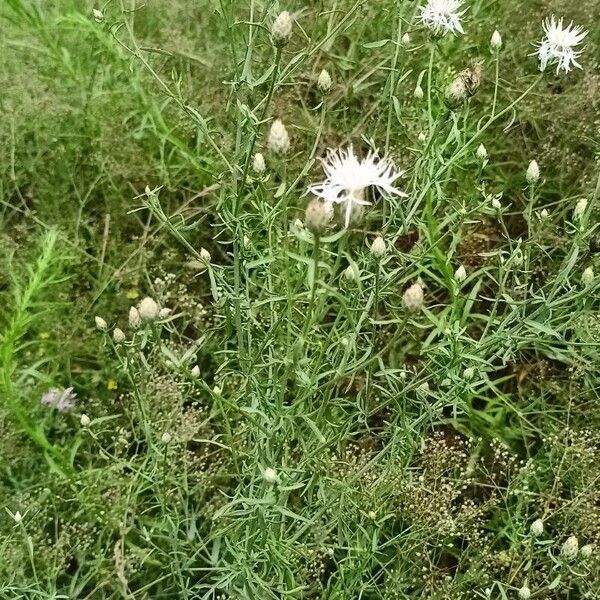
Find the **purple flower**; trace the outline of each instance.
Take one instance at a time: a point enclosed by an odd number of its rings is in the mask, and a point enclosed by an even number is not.
[[[74,408],[76,395],[71,387],[62,390],[55,388],[53,388],[43,395],[41,399],[41,404],[54,408],[60,412],[69,412]]]

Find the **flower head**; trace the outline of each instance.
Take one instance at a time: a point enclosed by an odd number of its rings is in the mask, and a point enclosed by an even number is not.
[[[349,146],[346,150],[340,149],[328,152],[327,158],[322,163],[326,178],[323,182],[309,187],[310,192],[323,199],[327,203],[345,203],[345,226],[348,227],[352,214],[353,207],[372,204],[364,197],[367,189],[373,187],[383,194],[394,194],[400,196],[407,196],[392,185],[401,174],[387,158],[380,159],[376,153],[371,152],[362,160],[355,155],[353,147]]]
[[[71,387],[62,390],[55,388],[53,388],[43,395],[41,399],[41,404],[54,408],[60,412],[69,412],[74,408],[76,395]]]
[[[583,30],[582,26],[574,26],[572,21],[567,27],[563,27],[563,18],[557,20],[555,16],[552,16],[544,21],[543,26],[545,36],[538,44],[537,54],[540,62],[540,70],[544,71],[549,64],[557,66],[557,75],[562,68],[566,72],[571,71],[572,65],[576,67],[581,68],[576,59],[580,56],[581,52],[575,49],[583,40],[586,36],[588,32]]]
[[[287,44],[292,33],[293,21],[289,11],[282,11],[276,18],[272,25],[271,32],[272,39],[275,45],[280,46]]]
[[[267,143],[268,148],[272,153],[283,155],[287,153],[290,147],[290,140],[288,132],[284,124],[280,119],[276,119],[272,124],[269,133]]]
[[[159,310],[159,306],[153,298],[149,297],[144,297],[140,303],[138,309],[139,315],[142,320],[147,321],[154,320],[158,316]]]
[[[463,3],[462,0],[428,0],[425,6],[420,7],[420,13],[419,17],[422,24],[431,29],[435,34],[458,33],[464,34],[464,30],[460,21],[465,9],[460,10]]]
[[[573,560],[577,555],[579,551],[579,547],[578,540],[575,536],[570,536],[564,543],[561,549],[561,556],[567,560]]]

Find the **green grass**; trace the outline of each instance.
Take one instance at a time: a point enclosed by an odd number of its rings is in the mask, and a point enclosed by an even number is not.
[[[599,305],[598,255],[599,150],[598,71],[600,7],[597,2],[466,3],[465,35],[434,40],[416,20],[418,3],[401,0],[289,2],[214,0],[145,3],[115,0],[97,6],[78,0],[6,0],[0,7],[0,108],[0,599],[138,598],[522,599],[574,600],[600,598],[600,490]],[[351,143],[360,156],[377,149],[406,173],[396,183],[408,197],[377,197],[345,230],[341,214],[321,233],[305,228],[306,188],[323,177],[319,156]],[[540,73],[532,52],[550,13],[589,28],[579,71]],[[467,100],[448,102],[447,86],[480,62],[483,76]],[[41,404],[43,393],[72,386],[77,394],[75,410],[63,413]],[[295,15],[290,43],[275,48],[270,27],[283,9]],[[167,311],[132,328],[128,312],[148,296]],[[290,135],[290,150],[282,156],[268,150],[269,129],[279,117]],[[409,311],[403,294],[417,282],[424,290],[423,306]],[[332,75],[331,91],[323,95],[316,85],[322,68]],[[525,174],[532,158],[539,162],[541,177],[531,184]],[[496,27],[505,42],[496,56],[488,44]],[[381,234],[387,247],[383,257],[371,254],[370,245]],[[578,555],[569,558],[563,544],[575,535]],[[253,170],[255,152],[264,153],[266,172]],[[95,329],[96,315],[107,321],[107,332]],[[544,532],[535,536],[529,528],[540,518]],[[475,154],[481,143],[488,150],[485,162]],[[114,341],[117,326],[126,341]]]

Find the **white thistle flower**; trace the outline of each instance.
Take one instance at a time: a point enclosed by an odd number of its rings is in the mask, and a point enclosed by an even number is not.
[[[139,315],[142,320],[148,321],[156,319],[159,313],[159,306],[153,298],[149,297],[144,297],[140,303],[138,309]]]
[[[544,530],[544,525],[542,520],[541,519],[537,519],[531,524],[530,528],[530,532],[533,537],[538,537],[542,535]]]
[[[284,124],[280,119],[276,119],[272,124],[269,132],[267,144],[270,151],[276,154],[286,154],[290,147],[290,140],[288,132]]]
[[[96,328],[100,331],[106,331],[108,326],[106,321],[102,317],[96,316],[95,317],[95,322]]]
[[[323,69],[320,74],[317,81],[317,86],[319,90],[322,94],[328,94],[331,88],[332,80],[330,75],[327,70]]]
[[[370,251],[373,256],[378,258],[384,256],[387,250],[385,241],[382,236],[377,236],[373,241],[370,248]]]
[[[501,34],[497,31],[499,30],[495,30],[492,35],[490,41],[490,46],[493,52],[495,53],[499,51],[501,49],[502,45],[502,39]]]
[[[528,166],[526,173],[526,179],[529,184],[535,184],[539,179],[540,175],[540,171],[539,166],[536,160],[531,160]]]
[[[254,155],[253,164],[253,168],[256,174],[263,174],[266,169],[266,165],[264,157],[262,153],[258,152]]]
[[[349,226],[354,205],[362,206],[372,204],[364,197],[367,189],[373,187],[383,194],[402,196],[408,196],[392,185],[402,173],[396,170],[392,162],[387,158],[380,159],[376,153],[370,151],[366,157],[361,160],[354,154],[353,147],[349,146],[346,150],[340,149],[334,151],[330,150],[325,160],[321,160],[326,177],[323,182],[309,187],[309,191],[319,197],[323,198],[326,203],[345,203],[345,227]]]
[[[280,46],[287,44],[291,35],[293,23],[291,15],[288,11],[282,11],[277,17],[273,23],[271,30],[271,34],[274,44]]]
[[[465,34],[460,19],[466,10],[460,10],[463,3],[462,0],[428,0],[425,6],[420,7],[420,13],[419,17],[422,24],[432,30],[435,34],[444,35],[447,33],[457,33]]]
[[[554,15],[542,22],[545,36],[538,44],[538,48],[536,52],[540,62],[540,70],[544,71],[549,64],[557,66],[557,75],[562,68],[566,72],[570,71],[573,66],[580,68],[582,67],[576,60],[582,52],[575,49],[585,38],[588,32],[583,30],[582,26],[574,26],[572,21],[567,27],[563,27],[563,18],[557,19]]]
[[[124,342],[126,338],[125,333],[119,328],[115,328],[113,331],[113,341],[118,344]]]

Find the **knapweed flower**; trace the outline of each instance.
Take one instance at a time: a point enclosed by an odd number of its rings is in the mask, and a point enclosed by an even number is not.
[[[541,519],[537,519],[531,524],[530,528],[530,532],[533,537],[538,537],[542,535],[544,530],[544,525],[542,520]]]
[[[477,149],[476,154],[476,155],[479,160],[483,162],[487,159],[488,155],[486,147],[482,144],[481,143]]]
[[[329,151],[326,159],[322,163],[326,178],[323,182],[309,187],[310,192],[323,199],[327,204],[339,203],[345,205],[345,227],[349,226],[354,206],[362,206],[372,204],[365,197],[367,189],[373,187],[383,194],[407,196],[391,184],[403,173],[396,170],[392,162],[386,158],[380,159],[376,153],[370,151],[365,159],[360,160],[355,154],[351,145],[345,150],[341,149]]]
[[[284,124],[280,119],[276,119],[272,124],[268,135],[267,144],[269,150],[273,153],[283,155],[287,153],[290,147],[290,140],[288,132]]]
[[[460,283],[464,282],[467,277],[467,273],[465,267],[461,264],[456,270],[454,274],[454,279],[459,283]]]
[[[113,331],[113,341],[118,344],[119,344],[125,341],[126,337],[124,332],[119,328],[115,328]]]
[[[403,303],[406,308],[410,311],[415,312],[421,309],[423,305],[424,301],[424,292],[422,284],[420,282],[416,282],[406,289],[403,296]]]
[[[594,273],[593,268],[590,266],[583,271],[581,279],[583,285],[587,287],[588,286],[594,281]]]
[[[138,310],[141,319],[145,321],[153,320],[157,318],[159,313],[159,306],[153,298],[149,297],[144,297],[139,305]]]
[[[557,75],[562,68],[566,72],[570,71],[573,66],[581,68],[576,59],[580,56],[581,52],[575,49],[584,39],[588,32],[583,30],[582,26],[574,26],[572,21],[567,27],[563,27],[563,18],[557,19],[554,15],[542,22],[545,36],[538,44],[538,48],[536,52],[540,62],[540,70],[544,71],[548,65],[556,65],[557,69]]]
[[[322,94],[328,94],[331,88],[332,82],[331,76],[327,70],[323,69],[320,74],[317,81],[317,86],[319,90]]]
[[[71,387],[64,389],[53,388],[43,395],[41,399],[42,405],[51,407],[61,412],[69,412],[74,408],[76,395]]]
[[[573,560],[577,555],[579,551],[579,546],[577,538],[574,536],[570,536],[564,543],[561,549],[561,556],[567,560]]]
[[[282,46],[288,43],[290,37],[292,32],[293,21],[289,11],[282,11],[277,17],[273,23],[271,30],[271,36],[273,41],[276,46]]]
[[[128,320],[130,328],[137,329],[141,324],[141,319],[140,314],[137,308],[132,306],[129,311]]]
[[[370,248],[371,255],[377,258],[379,258],[385,255],[387,249],[385,241],[382,236],[377,236],[373,241]]]
[[[100,331],[106,331],[108,326],[106,320],[101,317],[97,316],[94,317],[95,321],[95,324],[96,328]]]
[[[526,173],[526,179],[528,183],[532,185],[536,183],[539,179],[540,175],[540,171],[539,166],[536,160],[531,160],[528,166]]]
[[[502,39],[501,34],[497,31],[499,30],[495,30],[492,35],[490,41],[490,45],[492,52],[497,53],[501,49],[502,45]]]
[[[449,33],[455,34],[458,33],[465,34],[460,20],[465,11],[461,10],[462,0],[429,0],[424,6],[420,7],[420,13],[419,17],[422,24],[431,29],[435,34],[442,35]]]
[[[258,152],[254,155],[253,162],[253,168],[256,174],[263,174],[266,169],[266,165],[264,157],[262,153]]]
[[[310,231],[316,234],[320,233],[327,228],[333,217],[333,204],[325,202],[319,198],[313,198],[308,204],[305,211],[305,225]]]

